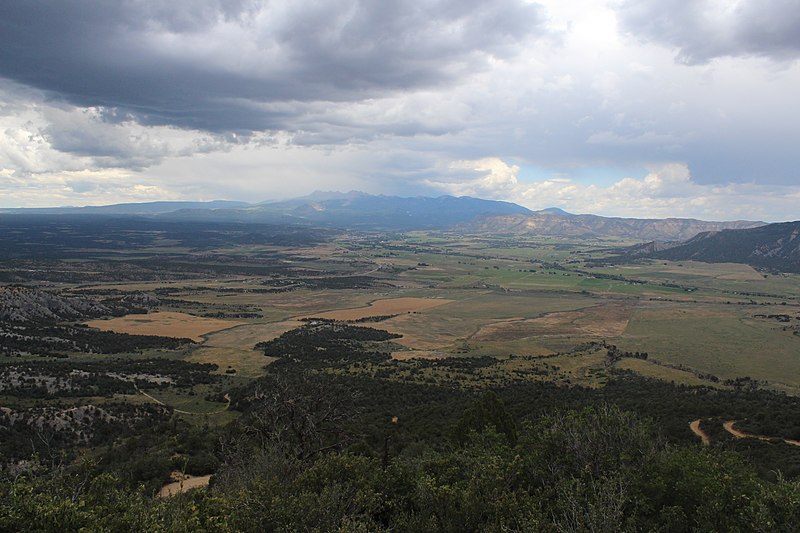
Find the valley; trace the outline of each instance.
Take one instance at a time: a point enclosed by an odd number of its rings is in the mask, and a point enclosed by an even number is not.
[[[148,495],[176,493],[188,487],[230,483],[234,443],[262,439],[306,461],[327,449],[371,457],[400,456],[418,444],[447,450],[471,403],[490,392],[500,398],[509,417],[521,425],[557,410],[613,405],[654,422],[660,439],[678,446],[704,444],[739,455],[766,479],[800,477],[800,449],[790,445],[800,434],[800,275],[759,270],[745,264],[647,259],[616,261],[625,240],[470,233],[452,228],[395,232],[200,223],[188,233],[172,223],[131,218],[114,220],[112,237],[101,247],[56,246],[36,259],[19,259],[10,247],[0,265],[3,354],[0,358],[0,396],[3,469],[9,473],[82,467],[123,474],[123,485],[141,485]],[[60,232],[75,242],[98,240],[97,221],[89,217],[60,226],[47,219],[27,228],[23,219],[11,236],[27,233],[29,241]],[[403,421],[387,441],[385,420]],[[308,429],[292,429],[299,411]],[[740,436],[721,426],[734,419]],[[279,407],[295,404],[291,416]]]

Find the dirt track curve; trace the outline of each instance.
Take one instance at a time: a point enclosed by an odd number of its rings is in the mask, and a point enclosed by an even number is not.
[[[699,437],[704,445],[710,445],[711,441],[709,435],[704,432],[700,427],[701,419],[693,420],[689,425],[690,429],[695,435]]]
[[[766,441],[781,440],[789,445],[800,446],[800,441],[778,437],[773,437],[762,435],[758,435],[744,432],[734,427],[736,420],[731,420],[723,423],[723,428],[732,435],[737,438],[753,438]]]

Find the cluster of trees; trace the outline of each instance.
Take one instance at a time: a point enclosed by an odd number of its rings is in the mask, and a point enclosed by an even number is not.
[[[623,351],[619,349],[616,345],[609,345],[607,352],[607,358],[608,364],[613,364],[618,361],[624,358],[629,358],[645,360],[649,357],[647,352],[633,352]]]
[[[193,342],[191,339],[149,335],[138,335],[97,330],[91,328],[76,326],[29,324],[8,326],[0,328],[0,337],[3,341],[0,345],[0,353],[9,356],[20,354],[28,354],[54,356],[62,355],[73,352],[113,354],[134,352],[146,349],[176,349]]]
[[[76,407],[55,403],[45,407],[34,407],[16,410],[7,409],[0,412],[0,478],[6,476],[12,477],[21,474],[50,476],[67,467],[78,455],[81,448],[96,448],[142,433],[147,433],[169,421],[168,408],[153,404],[135,405],[119,402],[106,402],[102,406],[86,405]]]
[[[3,394],[20,398],[35,398],[103,396],[134,393],[135,389],[162,388],[168,385],[186,387],[218,381],[219,377],[211,373],[219,367],[210,363],[198,363],[159,358],[134,359],[130,358],[108,358],[101,361],[81,361],[77,362],[55,361],[34,361],[0,364],[0,390]]]
[[[310,322],[300,327],[284,333],[275,339],[256,344],[255,349],[263,351],[265,355],[282,358],[283,362],[299,363],[303,365],[329,365],[340,366],[352,361],[365,361],[369,360],[380,361],[389,359],[385,353],[366,350],[362,343],[371,342],[380,342],[402,337],[400,335],[377,329],[343,324],[335,321],[324,320]]]
[[[396,377],[416,365],[434,365],[458,372],[478,370],[497,361],[485,357],[383,363],[381,376],[349,372],[357,364],[388,361],[378,345],[395,337],[386,331],[331,322],[310,322],[258,347],[281,358],[270,366],[266,376],[230,391],[231,407],[242,414],[225,428],[190,426],[173,417],[156,418],[147,427],[103,441],[95,453],[97,463],[70,465],[42,475],[10,476],[0,483],[0,530],[49,530],[57,523],[61,529],[176,531],[703,531],[791,531],[800,519],[800,450],[749,439],[714,438],[713,446],[703,446],[687,427],[696,418],[738,419],[743,429],[772,422],[788,429],[800,418],[800,402],[793,397],[756,390],[722,390],[680,386],[612,369],[610,382],[598,389],[510,379],[490,392],[472,390],[454,381],[435,383],[403,382]],[[172,468],[199,475],[214,473],[210,488],[167,500],[151,497]]]

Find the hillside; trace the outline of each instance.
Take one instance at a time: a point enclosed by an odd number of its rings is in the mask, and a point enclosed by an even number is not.
[[[527,214],[521,214],[481,217],[463,227],[466,231],[516,235],[540,235],[587,238],[621,238],[648,241],[667,241],[686,240],[702,232],[747,228],[762,226],[762,222],[741,221],[721,222],[709,222],[692,219],[669,218],[665,219],[644,219],[609,217],[594,215],[573,215],[560,210],[548,209]]]
[[[30,322],[53,322],[85,319],[124,314],[134,309],[143,310],[156,304],[158,300],[148,295],[130,295],[114,301],[99,302],[88,298],[68,297],[41,290],[18,286],[0,286],[0,323],[11,322],[17,323]]]
[[[755,228],[701,233],[681,245],[647,254],[648,257],[672,260],[694,260],[712,263],[730,262],[735,263],[745,263],[757,267],[772,269],[787,272],[800,272],[800,221],[771,224]]]

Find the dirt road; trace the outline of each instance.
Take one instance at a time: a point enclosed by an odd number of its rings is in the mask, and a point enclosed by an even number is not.
[[[698,419],[691,422],[689,426],[692,432],[699,437],[704,445],[710,445],[710,437],[700,428],[701,419]]]
[[[783,440],[785,443],[796,446],[800,446],[800,440],[785,439],[778,437],[771,437],[763,435],[758,435],[744,432],[734,427],[735,421],[731,420],[723,423],[723,428],[732,435],[737,438],[753,438],[766,441],[779,440]]]

